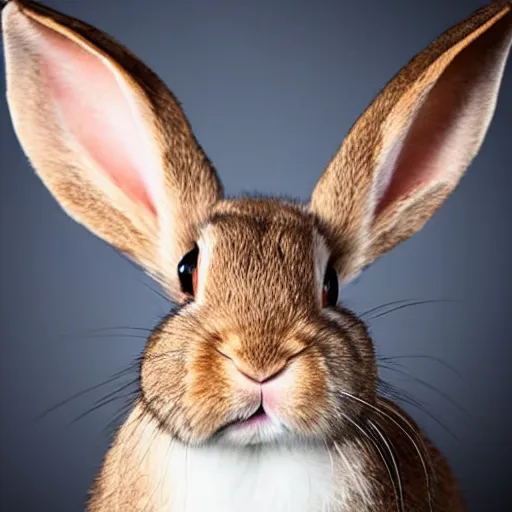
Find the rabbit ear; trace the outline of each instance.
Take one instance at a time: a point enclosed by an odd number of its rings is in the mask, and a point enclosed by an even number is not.
[[[181,299],[176,269],[179,261],[193,246],[199,225],[205,218],[209,209],[222,195],[222,188],[215,171],[195,139],[188,122],[176,99],[155,74],[134,56],[108,36],[90,26],[33,2],[11,0],[2,11],[7,81],[7,98],[14,127],[22,147],[40,178],[68,214],[103,239],[128,255],[162,283],[174,299]]]
[[[334,263],[343,281],[353,277],[374,260],[417,232],[434,213],[456,186],[481,146],[493,115],[504,69],[512,39],[512,25],[511,2],[496,2],[487,5],[474,13],[470,18],[445,32],[397,74],[386,86],[352,128],[335,156],[327,167],[312,193],[310,208],[323,221],[336,249]]]

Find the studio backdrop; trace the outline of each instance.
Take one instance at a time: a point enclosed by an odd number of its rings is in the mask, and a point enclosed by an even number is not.
[[[45,0],[49,6],[97,26],[123,43],[157,72],[178,97],[202,146],[214,163],[229,195],[251,192],[307,199],[319,176],[355,120],[384,85],[409,59],[445,30],[484,4],[484,0],[381,1],[313,0],[248,1],[210,0]],[[82,511],[87,490],[124,412],[136,369],[118,374],[137,361],[147,333],[171,308],[155,283],[115,251],[66,216],[31,169],[14,134],[5,99],[5,81],[0,86],[0,506],[1,512]],[[512,353],[510,326],[512,295],[511,259],[512,237],[512,64],[508,63],[494,119],[481,151],[458,188],[421,232],[367,269],[359,279],[341,290],[341,300],[367,321],[376,344],[382,379],[392,385],[406,410],[417,420],[452,463],[472,511],[512,510],[509,470],[512,425],[510,364]]]

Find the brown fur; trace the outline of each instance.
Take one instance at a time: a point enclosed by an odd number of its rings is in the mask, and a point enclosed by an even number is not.
[[[14,125],[18,136],[34,167],[45,184],[70,216],[87,227],[94,233],[130,256],[161,282],[171,295],[181,299],[176,277],[162,270],[167,266],[175,268],[178,262],[197,237],[197,226],[204,218],[209,207],[222,196],[222,187],[215,171],[193,135],[189,124],[176,99],[156,75],[126,49],[107,35],[80,21],[63,15],[36,2],[13,1],[5,9],[3,26],[7,63],[7,93]],[[53,136],[59,130],[49,110],[44,88],[39,85],[39,58],[36,45],[27,53],[24,40],[29,39],[29,30],[49,30],[71,39],[88,52],[107,57],[114,65],[143,109],[148,127],[159,148],[159,154],[164,170],[162,184],[167,194],[165,200],[157,206],[162,218],[170,214],[179,220],[173,230],[173,245],[167,248],[161,232],[165,231],[166,225],[155,225],[155,220],[118,190],[113,190],[111,183],[101,183],[94,168],[77,168],[77,154]]]
[[[345,308],[322,306],[322,277],[318,275],[318,255],[323,250],[343,281],[420,229],[453,190],[483,142],[492,115],[512,37],[511,2],[495,2],[484,7],[463,22],[444,33],[396,75],[355,124],[317,184],[308,207],[291,202],[253,198],[222,200],[222,187],[214,169],[199,146],[178,103],[157,76],[110,37],[81,22],[31,1],[11,0],[3,15],[9,106],[19,141],[45,185],[69,214],[106,241],[132,257],[161,282],[180,307],[161,322],[147,342],[141,366],[141,393],[136,405],[115,438],[95,482],[88,506],[90,512],[142,510],[161,512],[171,503],[168,489],[156,498],[155,485],[173,439],[191,446],[216,441],[231,422],[249,417],[258,405],[234,384],[241,374],[258,381],[285,374],[293,377],[278,411],[301,442],[323,442],[330,448],[334,469],[342,464],[342,450],[356,450],[371,489],[371,505],[355,490],[345,511],[371,510],[384,512],[400,510],[399,487],[403,487],[403,511],[463,511],[461,495],[447,462],[404,411],[377,394],[377,369],[373,344],[363,323]],[[154,211],[148,211],[81,154],[66,138],[48,100],[48,91],[41,77],[40,37],[54,44],[71,45],[78,56],[108,62],[144,115],[145,127],[157,145],[162,169],[162,196]],[[176,269],[179,260],[195,243],[202,244],[199,283],[195,301],[186,301],[180,290]],[[399,148],[388,181],[384,171],[392,147]],[[450,143],[445,153],[438,151],[445,139]]]
[[[346,279],[354,277],[362,268],[418,231],[454,189],[478,151],[486,133],[500,85],[502,69],[509,52],[512,34],[511,1],[489,3],[477,11],[466,20],[445,32],[406,66],[391,80],[354,125],[322,175],[312,194],[311,208],[327,221],[339,246],[338,272]],[[422,182],[415,177],[414,167],[418,164],[415,152],[427,152],[438,143],[433,134],[448,129],[459,111],[468,118],[462,121],[464,128],[470,132],[458,144],[455,169],[440,176],[433,182]],[[395,177],[377,208],[372,205],[372,190],[379,178],[378,172],[380,159],[387,150],[401,139],[407,139]],[[464,112],[464,103],[471,97],[475,100]],[[407,179],[410,183],[407,189],[400,191]]]

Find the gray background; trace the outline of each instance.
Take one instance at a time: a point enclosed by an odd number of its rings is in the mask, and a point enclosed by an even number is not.
[[[48,4],[100,27],[126,44],[160,74],[181,100],[202,145],[216,164],[229,194],[250,191],[306,197],[350,126],[377,92],[397,70],[441,32],[484,3],[480,0],[391,1],[299,0],[290,1],[164,0],[48,0]],[[129,379],[120,380],[79,397],[41,419],[34,419],[39,413],[79,391],[99,383],[131,363],[142,349],[144,332],[125,328],[151,328],[170,306],[151,289],[153,283],[117,253],[66,217],[31,171],[13,133],[4,99],[0,104],[0,318],[1,349],[0,364],[0,511],[50,510],[68,512],[82,510],[87,489],[107,447],[111,430],[104,430],[123,404],[121,399],[109,403],[76,422],[75,418]],[[422,232],[379,261],[343,292],[345,302],[358,312],[399,299],[452,300],[406,308],[369,321],[380,356],[395,356],[396,370],[382,376],[415,397],[428,411],[406,406],[452,462],[473,510],[506,510],[512,503],[505,467],[511,458],[510,369],[511,341],[509,337],[511,289],[509,252],[512,180],[510,146],[512,115],[512,62],[507,69],[496,114],[482,150],[462,184]],[[444,424],[453,436],[430,415]]]

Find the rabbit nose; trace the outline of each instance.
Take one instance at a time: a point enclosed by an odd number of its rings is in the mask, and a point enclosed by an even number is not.
[[[259,384],[266,383],[278,377],[286,369],[287,363],[285,362],[278,366],[263,370],[254,370],[246,365],[246,364],[240,361],[235,360],[233,363],[239,373],[240,373],[249,379]]]
[[[239,373],[248,379],[258,384],[266,383],[278,377],[285,369],[288,363],[286,360],[279,363],[276,363],[263,369],[256,369],[242,359],[233,354],[228,354],[222,353],[224,357],[228,358]]]

